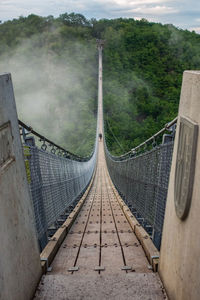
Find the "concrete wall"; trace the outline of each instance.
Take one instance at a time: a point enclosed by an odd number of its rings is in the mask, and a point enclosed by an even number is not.
[[[34,224],[33,213],[26,176],[22,147],[19,133],[19,129],[11,78],[9,74],[0,75],[0,300],[26,300],[31,299],[41,275],[40,259]]]
[[[161,250],[161,254],[159,270],[161,277],[170,299],[189,300],[187,299],[195,300],[200,299],[200,138],[198,132],[197,150],[195,171],[192,197],[190,210],[188,215],[183,221],[176,216],[174,201],[175,175],[176,159],[179,134],[179,130],[180,126],[178,125],[175,142],[169,185],[165,217]],[[188,117],[193,121],[200,125],[200,72],[190,71],[184,72],[179,110],[179,123],[180,121],[180,116]]]

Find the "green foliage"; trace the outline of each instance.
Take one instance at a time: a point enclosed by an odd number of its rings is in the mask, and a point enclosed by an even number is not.
[[[112,153],[117,155],[129,150],[145,140],[158,131],[168,122],[177,116],[178,108],[183,71],[187,69],[200,69],[200,35],[186,30],[180,30],[172,25],[164,25],[151,23],[146,20],[136,21],[132,19],[120,19],[111,20],[101,20],[101,38],[106,40],[104,51],[104,114],[106,122],[106,134],[109,148]],[[119,146],[117,141],[121,141]]]
[[[200,35],[186,30],[180,30],[172,25],[165,25],[149,22],[144,19],[137,21],[133,19],[116,19],[112,20],[104,19],[98,20],[94,19],[88,20],[81,14],[65,13],[56,18],[52,16],[44,17],[33,15],[0,23],[0,65],[1,71],[12,71],[15,85],[18,106],[23,119],[44,133],[51,134],[49,137],[72,151],[82,155],[87,155],[92,149],[95,132],[95,124],[97,85],[97,63],[96,38],[105,39],[103,61],[104,107],[105,126],[107,142],[110,150],[116,155],[129,150],[151,136],[177,115],[183,71],[187,69],[200,69]],[[26,98],[29,105],[29,96],[46,94],[49,101],[44,100],[40,113],[27,114],[23,109]],[[32,74],[32,70],[40,70],[36,77]],[[4,70],[5,65],[9,67],[9,70]],[[24,64],[20,64],[23,58]],[[38,89],[41,93],[37,94]]]
[[[72,13],[68,14],[69,13],[63,13],[65,14],[61,14],[59,18],[63,24],[70,26],[90,26],[90,23],[83,15],[79,14]]]

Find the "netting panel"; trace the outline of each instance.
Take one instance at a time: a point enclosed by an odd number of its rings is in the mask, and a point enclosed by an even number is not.
[[[122,161],[116,160],[112,157],[107,149],[105,149],[106,153],[106,160],[110,175],[114,184],[128,205],[140,220],[141,219],[144,226],[147,225],[152,227],[152,238],[157,248],[160,248],[166,201],[171,164],[173,149],[173,142],[167,143],[157,147],[152,150],[138,156],[127,159]]]
[[[92,176],[94,170],[96,159],[96,153],[93,154],[92,158],[88,161],[82,162],[76,161],[61,157],[55,155],[44,151],[36,147],[29,146],[29,153],[27,157],[29,163],[30,177],[29,185],[34,209],[35,221],[39,241],[47,231],[50,225],[54,223],[57,219],[73,202],[84,190],[88,184]]]

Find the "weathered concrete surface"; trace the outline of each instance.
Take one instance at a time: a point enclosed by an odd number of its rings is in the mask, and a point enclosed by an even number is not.
[[[0,75],[0,245],[0,300],[26,300],[31,299],[41,275],[41,271],[39,251],[36,239],[36,234],[33,221],[33,214],[27,182],[21,142],[19,134],[19,126],[18,126],[16,109],[11,79],[10,74]]]
[[[47,276],[42,279],[42,284],[39,289],[34,300],[53,300],[57,299],[70,300],[87,300],[89,299],[100,300],[156,300],[165,299],[165,293],[158,277],[158,274],[154,273],[139,274],[131,273],[124,274],[96,275],[77,275],[75,280],[73,275],[69,276],[61,275],[58,276],[52,275]]]
[[[195,300],[200,299],[200,138],[198,138],[195,173],[194,180],[192,200],[189,214],[185,220],[181,221],[176,215],[174,201],[174,192],[175,172],[177,149],[178,143],[179,125],[178,127],[175,142],[170,178],[169,185],[165,218],[161,250],[161,254],[159,271],[168,294],[171,300],[175,299],[186,300],[190,299]],[[183,72],[184,73],[179,110],[179,117],[184,116],[189,118],[200,125],[200,72],[190,71]]]

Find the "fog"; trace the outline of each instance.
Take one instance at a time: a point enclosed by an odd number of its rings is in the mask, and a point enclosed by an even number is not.
[[[72,151],[81,145],[86,138],[91,138],[91,130],[95,131],[95,116],[94,116],[97,81],[96,74],[97,70],[96,57],[96,49],[94,43],[86,44],[75,42],[69,42],[63,49],[59,49],[59,53],[53,51],[49,44],[45,45],[45,37],[41,34],[27,40],[22,41],[19,46],[0,57],[0,73],[8,72],[11,73],[13,82],[17,107],[18,115],[21,120],[30,125],[37,131]]]

